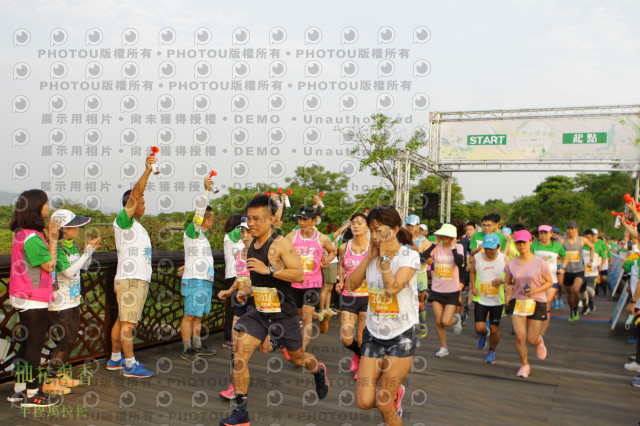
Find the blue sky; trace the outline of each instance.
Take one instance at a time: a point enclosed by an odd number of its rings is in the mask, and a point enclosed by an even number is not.
[[[117,206],[120,192],[134,181],[120,178],[125,163],[131,162],[141,167],[144,159],[119,142],[124,129],[135,129],[142,152],[157,142],[157,133],[168,128],[173,131],[172,154],[159,159],[171,163],[172,172],[159,179],[170,183],[170,191],[154,190],[148,197],[149,212],[157,213],[160,197],[171,196],[174,210],[188,210],[196,193],[176,190],[176,181],[189,185],[199,161],[218,171],[217,186],[243,185],[263,181],[281,184],[294,168],[314,160],[334,172],[349,165],[349,157],[334,154],[343,147],[333,124],[306,125],[304,114],[333,118],[345,114],[363,117],[375,112],[379,94],[390,93],[395,105],[385,113],[413,118],[402,130],[406,133],[418,125],[428,125],[428,112],[637,104],[640,92],[640,31],[637,27],[640,3],[632,1],[580,1],[336,2],[282,2],[142,1],[26,2],[4,2],[0,23],[3,70],[0,86],[6,95],[0,111],[8,154],[1,159],[5,175],[0,190],[19,192],[49,181],[52,163],[64,164],[66,189],[55,189],[49,192],[81,200],[89,194],[99,197],[102,206]],[[92,59],[38,58],[38,51],[122,47],[122,33],[130,27],[139,33],[138,49],[149,48],[159,56],[134,60],[142,78],[166,85],[148,92],[130,93],[137,98],[139,114],[158,114],[157,103],[162,95],[172,95],[176,106],[170,113],[191,113],[194,96],[207,95],[211,103],[208,112],[217,114],[216,126],[188,125],[133,124],[119,109],[125,92],[40,90],[41,82],[50,82],[50,67],[58,60],[69,69],[62,81],[87,81],[85,68]],[[282,80],[286,109],[274,112],[267,109],[268,97],[276,92],[171,91],[166,84],[171,81],[204,81],[193,77],[194,64],[202,59],[212,67],[211,81],[230,81],[235,60],[214,58],[168,58],[168,49],[245,49],[280,48],[287,71]],[[296,56],[298,51],[377,48],[408,49],[408,58],[392,58],[394,73],[390,80],[410,81],[410,91],[336,91],[299,87],[299,82],[381,80],[375,73],[382,59],[358,59],[359,75],[351,79],[340,75],[345,59]],[[531,192],[546,175],[539,173],[499,174],[457,174],[466,200],[501,198],[508,201]],[[45,125],[40,121],[54,95],[65,97],[67,114],[82,113],[87,96],[96,94],[102,101],[101,113],[111,113],[114,121],[107,125]],[[215,157],[176,156],[176,146],[192,147],[192,133],[203,127],[210,129],[211,139],[206,146],[216,146]],[[86,132],[99,129],[98,153],[106,146],[113,147],[110,157],[69,156],[73,145],[82,145]],[[64,130],[67,155],[42,156],[53,130]],[[249,79],[273,81],[266,71],[273,59],[245,59],[251,70]],[[124,60],[98,60],[103,67],[102,79],[119,80]],[[102,166],[95,190],[85,191],[85,171],[94,161]],[[158,63],[169,60],[178,68],[173,80],[158,78]],[[425,93],[431,102],[426,110],[412,110],[412,96],[417,93]],[[17,95],[29,98],[30,107],[25,113],[12,113],[12,101]],[[194,32],[201,28],[209,29],[212,39],[208,45],[194,46]],[[98,46],[84,45],[88,29],[99,28],[104,38]],[[32,69],[29,77],[20,81],[12,78],[15,65],[23,61]],[[417,27],[428,27],[432,36],[427,43],[413,43],[413,33]],[[246,115],[278,115],[278,123],[246,123]],[[31,41],[25,46],[13,46],[15,31],[22,28],[29,30]],[[276,127],[287,133],[281,145],[267,145],[267,135]],[[245,95],[250,107],[242,112],[230,110],[233,96]],[[177,39],[170,45],[160,45],[157,38],[164,27],[172,29]],[[60,27],[68,34],[63,45],[50,47],[51,32]],[[269,45],[269,33],[278,26],[287,33],[283,44]],[[419,60],[428,61],[432,69],[426,77],[414,77],[413,68]],[[346,93],[358,99],[354,111],[340,111],[339,102]],[[30,136],[27,145],[11,146],[15,130],[26,129]],[[318,95],[322,106],[316,111],[302,110],[307,95]],[[355,29],[359,38],[352,44],[341,44],[341,34],[347,26]],[[319,44],[305,44],[305,32],[314,27],[323,33]],[[323,70],[318,78],[305,77],[308,63],[316,59]],[[233,44],[233,35],[239,28],[248,30],[250,38],[246,45]],[[246,149],[265,147],[278,148],[278,155],[248,155]],[[321,135],[320,143],[304,145],[303,139],[313,126]],[[16,162],[28,165],[30,174],[24,179],[13,179]],[[285,166],[281,177],[264,178],[274,161]],[[250,137],[244,145],[232,145],[231,136],[240,129]],[[377,184],[364,172],[351,178],[357,186]],[[380,43],[379,32],[389,26],[395,36],[390,43]],[[302,154],[304,147],[333,151],[323,156]],[[247,175],[232,176],[235,163],[243,161]],[[71,192],[71,183],[82,181],[81,192]],[[108,190],[100,191],[101,181],[113,184]]]

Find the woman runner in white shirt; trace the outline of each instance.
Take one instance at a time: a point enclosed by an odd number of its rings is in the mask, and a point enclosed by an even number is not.
[[[347,278],[346,289],[353,292],[366,280],[368,286],[369,304],[366,319],[366,326],[363,333],[356,391],[356,397],[359,408],[367,410],[377,406],[386,425],[394,426],[402,424],[401,418],[403,411],[401,400],[405,389],[402,383],[410,368],[417,344],[418,312],[417,273],[420,269],[420,260],[417,252],[403,245],[411,245],[412,239],[408,231],[402,227],[402,221],[396,209],[391,206],[380,206],[373,209],[367,217],[367,223],[371,232],[371,238],[367,254],[359,265]]]

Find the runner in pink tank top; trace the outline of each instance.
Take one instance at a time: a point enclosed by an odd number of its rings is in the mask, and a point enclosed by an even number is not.
[[[305,278],[303,283],[292,283],[292,287],[300,289],[315,288],[322,288],[322,283],[321,264],[323,252],[323,247],[320,245],[318,231],[314,232],[313,236],[309,239],[302,238],[300,234],[301,230],[299,228],[295,233],[293,244],[302,262]]]
[[[327,332],[330,313],[315,313],[319,303],[323,279],[322,278],[321,267],[326,267],[335,258],[337,251],[330,238],[316,229],[320,212],[318,208],[311,206],[302,206],[298,218],[299,229],[289,233],[286,237],[293,245],[300,257],[305,277],[303,283],[291,283],[300,318],[303,323],[303,341],[302,350],[306,351],[312,332],[312,319],[318,319],[321,333]],[[327,254],[323,255],[326,249]]]
[[[336,287],[336,291],[341,294],[341,336],[344,346],[353,352],[350,370],[355,373],[354,379],[356,379],[360,356],[360,347],[362,343],[362,336],[366,323],[366,316],[368,308],[368,287],[365,279],[361,287],[352,292],[347,291],[344,285],[348,276],[362,263],[368,252],[369,242],[367,235],[369,231],[366,220],[366,216],[362,213],[356,213],[350,219],[350,228],[353,238],[346,244],[342,244],[339,249],[338,276],[339,281]],[[357,322],[357,340],[354,340],[354,330]]]

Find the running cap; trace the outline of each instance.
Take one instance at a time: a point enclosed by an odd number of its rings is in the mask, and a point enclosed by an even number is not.
[[[242,217],[241,219],[241,223],[235,227],[238,228],[244,228],[248,230],[250,230],[247,223],[247,219],[246,217]]]
[[[511,235],[512,233],[512,229],[508,227],[503,227],[502,230],[503,233],[507,235]],[[484,243],[483,244],[484,246]]]
[[[483,239],[482,246],[482,248],[491,249],[495,249],[499,247],[500,245],[500,240],[498,236],[498,235],[492,233],[490,234],[486,234]]]
[[[420,224],[420,229],[421,229],[426,232],[428,232],[428,228],[426,224]]]
[[[529,231],[527,230],[519,230],[521,231],[517,231],[514,235],[514,241],[517,242],[525,242],[532,241],[532,237]]]
[[[598,230],[594,228],[592,228],[591,231],[592,231],[594,235],[598,235]]]
[[[408,225],[418,225],[420,222],[420,218],[416,215],[412,215],[414,214],[407,216],[405,223]]]
[[[69,210],[65,209],[59,209],[52,214],[51,219],[58,221],[61,227],[80,227],[85,225],[90,222],[91,218],[82,216],[78,216]]]
[[[576,222],[574,221],[568,221],[566,227],[569,228],[578,228],[578,226]]]
[[[557,229],[559,228],[555,226],[552,228],[552,232],[555,233],[560,233],[559,229]]]
[[[320,215],[317,208],[312,206],[305,205],[300,208],[300,213],[296,216],[308,219],[313,219],[319,216]]]
[[[434,235],[447,236],[445,237],[456,238],[457,236],[457,230],[455,226],[451,224],[446,223],[442,225],[440,229],[435,232],[434,231]]]
[[[551,232],[553,229],[553,227],[549,225],[540,225],[538,228],[538,232]]]

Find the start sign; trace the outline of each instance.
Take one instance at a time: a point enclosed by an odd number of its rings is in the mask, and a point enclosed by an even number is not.
[[[507,134],[493,134],[489,135],[467,135],[467,145],[470,146],[497,145],[506,145],[507,139]]]

